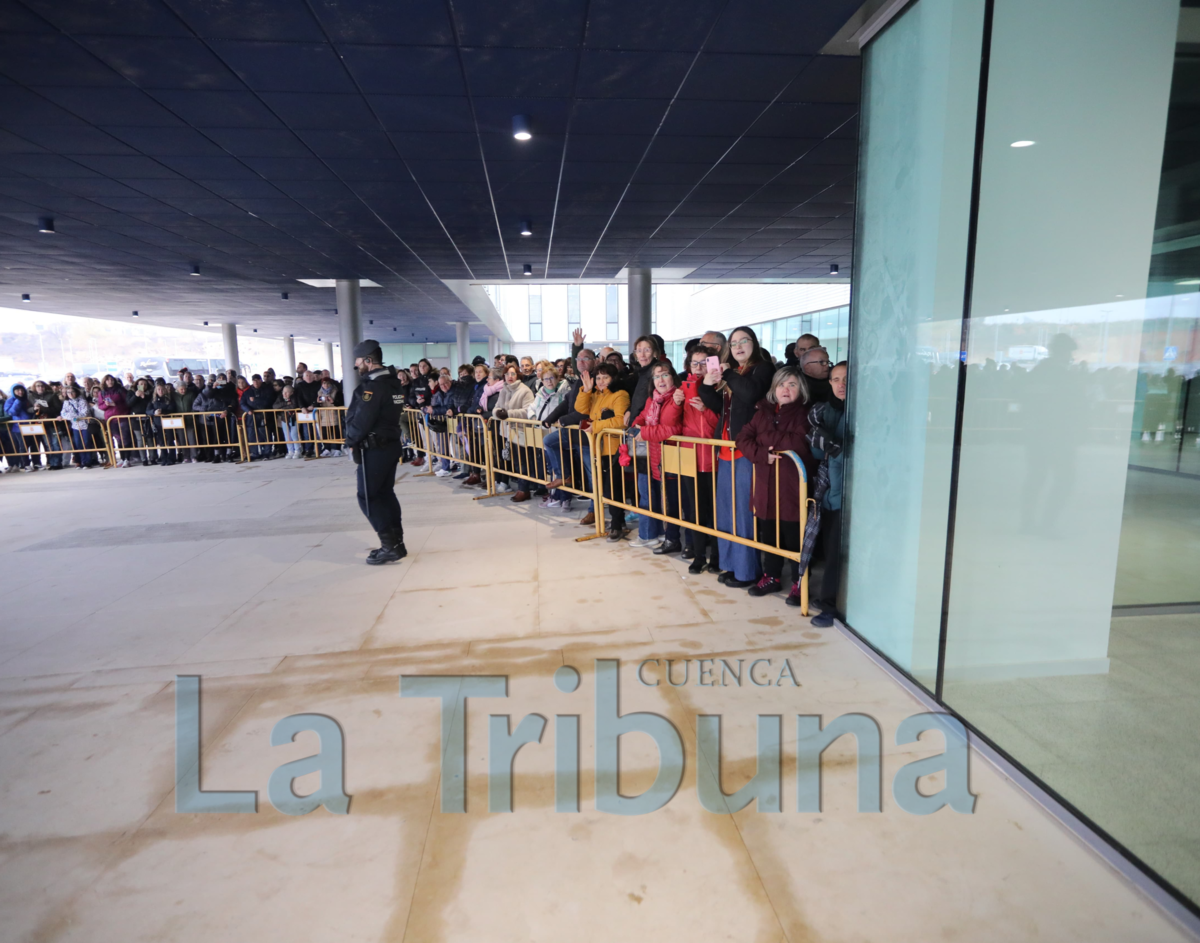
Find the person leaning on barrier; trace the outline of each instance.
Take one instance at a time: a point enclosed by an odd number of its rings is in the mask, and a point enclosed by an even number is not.
[[[739,450],[755,466],[752,500],[759,542],[795,552],[801,550],[799,472],[791,459],[776,453],[794,451],[804,463],[807,481],[812,479],[816,464],[809,449],[808,392],[803,375],[798,368],[785,366],[775,372],[767,396],[760,402],[754,415],[741,429],[736,439]],[[747,590],[753,597],[781,591],[784,557],[764,551],[763,576]],[[801,573],[796,573],[796,581],[787,599],[787,605],[801,605]]]
[[[688,359],[688,376],[676,391],[676,401],[683,406],[681,435],[688,438],[713,439],[720,415],[707,407],[699,395],[699,387],[706,373],[708,356],[718,356],[718,349],[700,344],[693,348]],[[681,476],[682,517],[686,522],[709,528],[713,528],[713,484],[714,456],[712,447],[683,442],[682,447],[695,450],[696,477]],[[707,569],[713,573],[720,573],[717,538],[690,528],[690,549],[684,551],[683,558],[692,560],[688,571],[695,576]]]
[[[360,508],[378,535],[382,546],[368,554],[366,561],[370,566],[397,562],[407,555],[404,544],[401,509],[394,490],[395,478],[401,451],[400,424],[404,408],[404,397],[399,383],[383,365],[381,348],[376,340],[364,340],[353,349],[355,367],[363,381],[354,391],[346,416],[345,448],[352,450],[357,467],[357,497]]]
[[[41,438],[47,449],[47,469],[52,470],[59,470],[63,464],[62,446],[55,423],[50,421],[60,417],[62,406],[61,396],[46,382],[41,379],[34,381],[28,395],[32,416],[35,421],[46,421],[46,435]]]
[[[821,610],[812,620],[813,626],[830,627],[836,616],[836,601],[841,567],[841,506],[844,475],[845,407],[848,367],[847,362],[841,361],[831,369],[830,380],[833,400],[815,404],[809,412],[810,440],[813,455],[824,467],[817,475],[817,493],[813,495],[821,502],[819,536],[824,554],[824,572],[813,602],[814,608]]]
[[[90,414],[91,407],[81,389],[73,385],[64,385],[64,397],[61,414],[61,418],[67,421],[75,453],[76,464],[81,469],[95,466],[98,462],[95,452],[87,451],[93,448]]]
[[[596,435],[609,428],[624,429],[624,416],[629,406],[629,396],[625,391],[611,388],[618,372],[611,364],[601,364],[595,368],[595,378],[585,372],[581,378],[582,385],[575,404],[575,409],[587,417],[580,426]],[[626,489],[623,470],[616,458],[620,439],[614,436],[603,436],[600,441],[598,453],[604,497],[627,503],[632,489]],[[610,525],[607,536],[610,541],[620,541],[625,535],[625,509],[610,504]]]
[[[503,420],[509,419],[510,411],[515,418],[523,418],[528,405],[533,402],[533,393],[521,379],[518,363],[509,363],[505,369],[504,384],[492,412],[493,418]],[[522,447],[513,442],[500,441],[507,428],[495,430],[497,455],[502,457],[509,467],[521,471],[525,470]],[[512,501],[519,502],[528,500],[530,483],[524,479],[517,478]],[[506,491],[509,486],[508,475],[495,475],[497,491]]]
[[[147,430],[150,442],[150,459],[148,464],[160,464],[165,467],[175,464],[176,459],[173,451],[165,447],[169,444],[174,445],[173,435],[168,442],[166,431],[162,425],[162,417],[174,412],[174,402],[169,388],[164,381],[156,384],[150,401],[147,405]],[[158,456],[159,448],[162,452],[161,463]]]
[[[591,350],[584,348],[577,353],[575,360],[579,375],[570,380],[563,400],[542,422],[544,429],[558,426],[543,438],[543,447],[553,480],[547,486],[554,497],[554,491],[574,482],[582,481],[588,483],[590,479],[590,466],[583,459],[582,448],[571,448],[572,444],[583,447],[585,437],[579,434],[573,438],[566,432],[567,440],[564,447],[562,427],[577,426],[587,417],[576,411],[575,403],[582,388],[582,374],[594,371],[597,364],[596,354]],[[569,511],[571,499],[570,492],[557,491],[563,508]],[[579,524],[586,526],[594,523],[594,510],[590,508]],[[576,331],[576,337],[583,338],[582,332]]]

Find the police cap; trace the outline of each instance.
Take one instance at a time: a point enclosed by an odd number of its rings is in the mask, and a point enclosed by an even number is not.
[[[475,366],[482,365],[487,366],[487,361],[484,357],[480,356],[476,356],[472,361],[472,365]]]
[[[382,352],[378,341],[369,339],[362,341],[353,348],[353,355],[355,359],[362,358],[370,358],[376,362],[382,363]]]

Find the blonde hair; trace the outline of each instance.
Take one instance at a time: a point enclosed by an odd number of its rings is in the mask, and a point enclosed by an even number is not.
[[[535,372],[539,378],[546,372],[552,373],[556,379],[561,379],[561,373],[554,363],[544,360],[537,363],[535,367]]]
[[[493,366],[489,369],[489,379],[494,381],[498,380],[503,381],[507,370],[507,363],[504,368]]]

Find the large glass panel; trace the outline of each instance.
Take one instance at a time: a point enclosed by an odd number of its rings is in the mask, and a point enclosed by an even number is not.
[[[1200,901],[1200,802],[1190,784],[1200,772],[1200,757],[1191,747],[1200,718],[1200,606],[1186,604],[1200,599],[1200,480],[1181,474],[1189,440],[1184,409],[1196,367],[1196,285],[1200,285],[1200,259],[1187,241],[1200,231],[1200,207],[1186,183],[1200,161],[1193,103],[1200,100],[1188,44],[1175,45],[1191,14],[1170,0],[999,0],[995,4],[946,656],[944,700],[1170,882]]]
[[[903,667],[932,686],[936,669],[955,395],[954,372],[960,336],[984,0],[921,0],[870,44],[865,54],[856,294],[850,328],[854,378],[850,388],[853,445],[847,492],[848,547],[844,606],[848,623]],[[827,337],[821,319],[811,319],[806,329]]]

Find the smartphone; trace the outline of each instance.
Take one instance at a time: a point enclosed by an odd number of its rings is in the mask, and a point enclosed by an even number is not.
[[[707,370],[709,371],[720,370],[720,362],[718,356],[709,356],[706,361]]]

